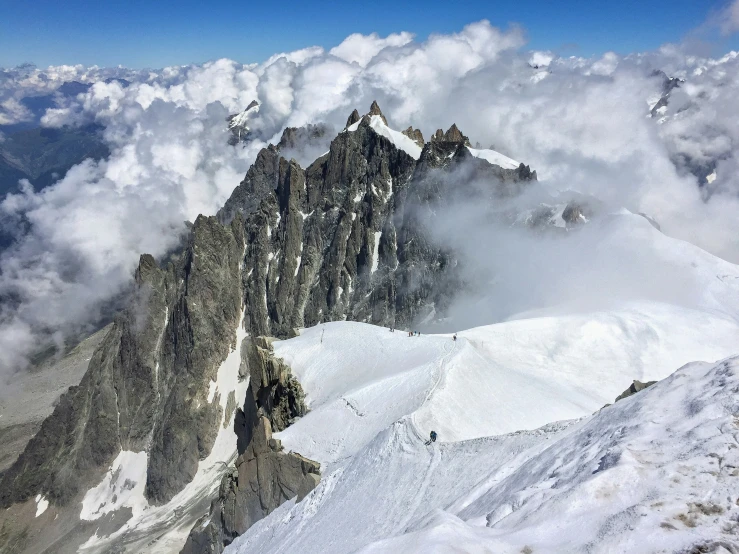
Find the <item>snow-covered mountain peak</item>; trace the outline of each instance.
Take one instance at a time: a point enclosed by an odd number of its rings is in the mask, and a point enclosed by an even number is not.
[[[425,143],[421,131],[412,127],[412,126],[401,132],[395,130],[390,127],[377,102],[373,101],[369,112],[361,118],[356,108],[350,115],[347,121],[346,131],[353,132],[357,130],[362,121],[366,118],[369,125],[374,131],[390,140],[394,145],[408,154],[415,160],[419,159]],[[474,157],[484,160],[491,164],[507,169],[518,169],[520,163],[492,149],[480,149],[471,147],[469,139],[458,128],[455,123],[445,132],[439,128],[431,137],[431,142],[450,143],[463,143]]]
[[[228,127],[232,134],[232,141],[238,142],[246,138],[250,130],[248,123],[259,111],[259,103],[254,99],[243,111],[236,114],[230,115],[227,119]]]
[[[353,132],[357,130],[362,122],[367,118],[368,125],[378,134],[386,138],[399,149],[405,152],[415,160],[419,159],[423,149],[412,139],[401,132],[391,129],[387,124],[384,116],[375,114],[366,116],[358,121],[346,128],[347,132]]]

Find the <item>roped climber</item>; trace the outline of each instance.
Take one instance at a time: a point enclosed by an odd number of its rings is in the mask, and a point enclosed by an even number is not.
[[[430,433],[430,437],[428,441],[424,444],[429,445],[437,440],[437,434],[436,432],[432,430]]]

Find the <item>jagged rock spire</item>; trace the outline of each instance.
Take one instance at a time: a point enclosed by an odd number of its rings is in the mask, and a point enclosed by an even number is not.
[[[431,138],[432,141],[451,142],[461,142],[465,144],[465,146],[470,146],[469,140],[458,128],[455,123],[444,133],[442,129],[438,129]]]
[[[388,124],[386,119],[381,110],[376,100],[373,100],[368,115],[372,116],[375,115],[380,116],[386,126]]]
[[[425,144],[424,137],[419,129],[415,129],[410,125],[406,130],[402,131],[402,134],[412,139],[416,144],[422,148]]]
[[[381,118],[385,125],[388,125],[387,120],[383,114],[376,100],[373,100],[371,105],[370,110],[364,117],[374,116],[378,116]],[[360,116],[358,111],[355,109],[351,114],[347,120],[346,127],[348,127],[354,124],[362,119],[362,116]]]
[[[358,111],[355,108],[352,113],[350,115],[347,120],[346,125],[347,128],[360,120],[360,116]]]

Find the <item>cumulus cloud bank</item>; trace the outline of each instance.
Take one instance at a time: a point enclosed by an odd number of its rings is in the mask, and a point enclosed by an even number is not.
[[[532,166],[548,190],[576,190],[657,218],[666,233],[686,239],[728,259],[739,260],[739,228],[735,147],[739,138],[738,61],[735,52],[717,60],[691,56],[678,46],[623,57],[610,53],[596,59],[562,58],[552,53],[527,51],[521,28],[497,29],[484,20],[451,35],[434,35],[418,43],[406,32],[385,37],[352,35],[330,51],[317,47],[273,56],[263,64],[247,65],[224,59],[198,66],[171,67],[155,71],[108,70],[79,67],[4,70],[0,86],[0,113],[10,121],[25,117],[16,105],[26,96],[53,93],[65,80],[94,83],[87,92],[61,99],[42,116],[41,124],[54,127],[97,122],[112,153],[106,161],[81,163],[51,188],[8,196],[0,205],[0,217],[20,223],[16,242],[0,256],[0,298],[6,299],[0,313],[0,373],[20,369],[43,335],[63,341],[66,334],[92,321],[100,306],[125,288],[141,251],[161,256],[177,244],[186,220],[215,212],[240,180],[261,146],[277,141],[283,128],[321,122],[340,130],[353,107],[365,108],[376,98],[394,128],[421,127],[425,136],[454,122],[472,139]],[[227,146],[226,116],[241,111],[255,98],[260,104],[259,115],[250,122],[254,140],[247,145]],[[651,73],[658,69],[685,80],[653,118],[649,110],[663,92],[664,78]],[[696,167],[713,172],[710,183],[700,181]],[[108,81],[109,77],[125,78],[130,84]]]

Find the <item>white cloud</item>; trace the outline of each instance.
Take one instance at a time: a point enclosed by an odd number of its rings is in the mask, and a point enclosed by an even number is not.
[[[544,67],[548,66],[556,57],[552,52],[546,51],[533,51],[529,59],[529,63],[533,66]]]
[[[392,34],[383,39],[376,33],[369,35],[363,35],[356,33],[349,36],[339,45],[330,50],[330,54],[350,63],[354,62],[364,68],[380,51],[387,47],[397,47],[406,45],[412,40],[413,35],[406,32],[396,34]]]
[[[727,35],[739,31],[739,0],[733,0],[725,9],[721,14],[720,21],[720,28],[723,34]]]
[[[602,198],[607,204],[645,212],[656,218],[667,233],[689,240],[732,260],[739,260],[738,176],[734,145],[739,144],[738,59],[735,54],[716,60],[688,56],[676,45],[655,52],[622,57],[610,52],[598,59],[560,58],[546,52],[520,52],[525,42],[522,29],[501,30],[484,21],[468,25],[459,33],[432,36],[419,44],[405,32],[387,37],[352,35],[328,53],[317,47],[274,56],[261,65],[246,65],[224,59],[197,66],[175,66],[156,71],[74,67],[6,69],[0,84],[1,102],[56,90],[66,80],[95,83],[87,93],[64,101],[46,113],[43,123],[49,127],[93,121],[105,126],[104,137],[112,152],[109,161],[81,164],[52,188],[8,197],[0,206],[1,216],[7,220],[25,217],[31,230],[0,257],[0,293],[21,300],[0,313],[0,369],[13,370],[34,345],[38,330],[69,330],[90,320],[96,309],[126,285],[141,251],[161,255],[177,243],[183,220],[214,213],[240,181],[261,145],[278,139],[283,128],[322,121],[341,129],[351,109],[366,110],[376,98],[393,127],[420,126],[425,135],[455,122],[472,139],[526,163],[538,171],[542,187],[552,190],[576,189]],[[245,149],[227,146],[226,115],[242,110],[255,98],[262,106],[251,126],[259,139]],[[661,91],[662,82],[649,74],[653,68],[689,78],[685,85],[673,92],[664,123],[647,117],[646,100]],[[719,162],[708,202],[695,177],[686,172],[681,156],[703,163]],[[534,79],[530,62],[549,66],[546,79]],[[126,77],[131,86],[100,82],[109,77]]]
[[[30,120],[33,116],[29,109],[14,98],[9,98],[0,103],[0,125],[9,125]]]

